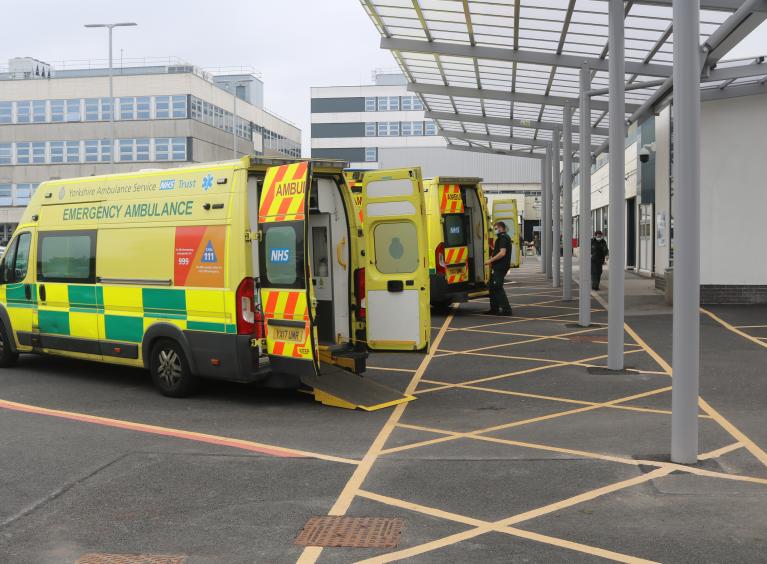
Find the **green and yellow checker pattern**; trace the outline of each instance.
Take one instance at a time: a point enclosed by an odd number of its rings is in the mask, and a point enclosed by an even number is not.
[[[148,328],[157,322],[170,323],[184,330],[205,331],[234,334],[236,330],[233,314],[234,295],[227,297],[231,292],[218,289],[159,288],[45,283],[46,300],[37,304],[37,329],[41,335],[52,335],[72,337],[80,339],[139,344]],[[12,314],[13,331],[24,330],[16,326],[16,314]],[[6,304],[13,309],[9,287]]]

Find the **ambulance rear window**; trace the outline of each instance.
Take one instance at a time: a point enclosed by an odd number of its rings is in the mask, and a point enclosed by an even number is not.
[[[453,247],[466,245],[465,229],[463,223],[463,216],[459,214],[444,215],[445,247]]]
[[[265,227],[263,266],[267,281],[270,286],[285,287],[303,287],[303,278],[301,274],[303,270],[303,230],[299,238],[297,227],[302,227],[303,222],[283,222]]]

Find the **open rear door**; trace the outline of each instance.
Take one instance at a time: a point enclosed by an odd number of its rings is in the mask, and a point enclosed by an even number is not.
[[[259,203],[259,225],[261,232],[260,274],[261,288],[261,301],[266,322],[267,350],[272,368],[275,372],[300,376],[314,375],[319,372],[318,358],[316,354],[316,328],[313,323],[313,286],[307,283],[309,276],[308,252],[306,246],[306,218],[308,203],[307,193],[311,185],[311,164],[305,161],[274,167],[267,169]]]
[[[420,168],[366,172],[363,179],[363,191],[364,195],[363,218],[367,257],[366,270],[366,325],[368,347],[378,350],[428,350],[430,336],[429,277],[427,251],[425,206]]]

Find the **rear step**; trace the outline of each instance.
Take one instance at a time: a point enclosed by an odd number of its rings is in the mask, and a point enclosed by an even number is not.
[[[312,375],[302,376],[301,380],[303,384],[313,389],[315,399],[325,405],[353,409],[358,408],[367,411],[372,411],[392,406],[415,399],[412,395],[405,395],[394,389],[387,387],[348,371],[340,367],[320,362],[320,376]]]

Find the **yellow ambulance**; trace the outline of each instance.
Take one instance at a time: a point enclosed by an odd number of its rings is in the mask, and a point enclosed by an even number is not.
[[[486,203],[479,178],[447,177],[435,177],[424,182],[428,228],[431,304],[444,307],[452,302],[461,302],[488,295],[489,267],[484,264],[489,257],[489,245],[492,234],[492,227],[489,221]]]
[[[44,353],[146,368],[163,395],[182,396],[192,392],[200,377],[254,383],[270,387],[311,389],[319,401],[333,405],[374,409],[413,399],[359,376],[365,369],[366,342],[428,347],[428,321],[409,311],[428,304],[427,271],[420,265],[427,246],[418,211],[423,195],[409,182],[381,180],[368,185],[363,228],[356,225],[354,207],[342,172],[346,162],[281,160],[249,157],[237,160],[170,169],[52,181],[40,185],[25,212],[0,264],[0,366],[12,366],[20,353]],[[382,317],[385,310],[392,321],[369,324],[367,313]]]
[[[492,226],[498,221],[503,221],[506,226],[507,231],[512,243],[511,268],[518,268],[520,265],[520,256],[521,252],[520,245],[520,236],[517,201],[513,199],[495,199],[492,203]]]

